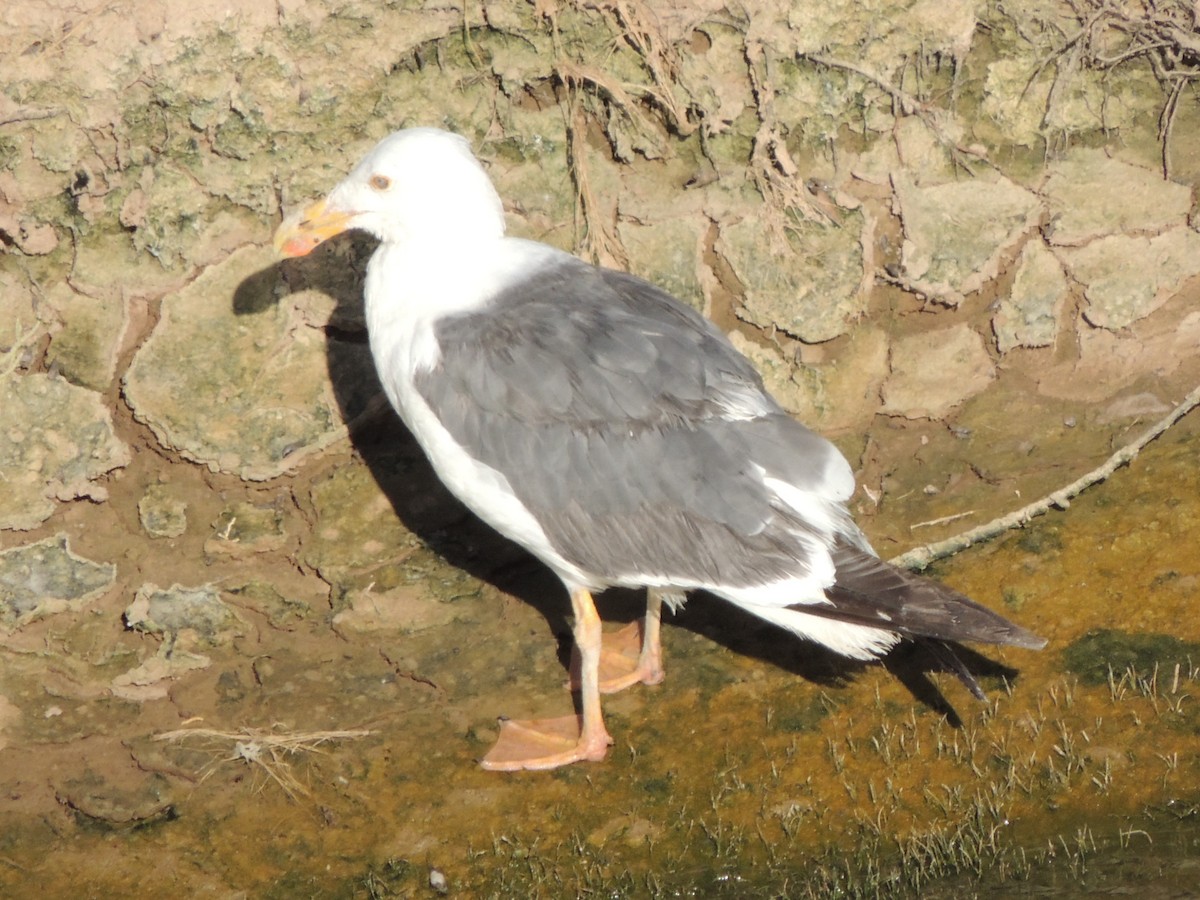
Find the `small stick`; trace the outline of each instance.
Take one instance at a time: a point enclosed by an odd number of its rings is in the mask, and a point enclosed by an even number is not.
[[[975,510],[966,511],[929,520],[917,523],[910,526],[910,531],[923,527],[927,527],[944,524],[963,518],[967,517],[974,514]]]
[[[947,557],[975,544],[992,538],[1010,529],[1023,526],[1033,518],[1041,515],[1053,508],[1066,509],[1073,498],[1089,487],[1105,480],[1119,468],[1133,460],[1145,446],[1160,436],[1180,419],[1200,404],[1200,386],[1197,386],[1164,418],[1131,443],[1118,450],[1102,465],[1066,486],[1009,514],[945,540],[913,549],[890,560],[894,565],[917,570],[923,569],[933,561]]]

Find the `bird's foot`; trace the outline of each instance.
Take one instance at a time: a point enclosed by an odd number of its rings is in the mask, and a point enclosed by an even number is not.
[[[500,719],[500,737],[481,761],[482,768],[493,771],[546,770],[581,761],[602,761],[612,740],[602,726],[595,734],[587,735],[582,733],[580,716],[573,715],[556,718],[529,720]]]
[[[603,635],[599,665],[599,690],[605,694],[617,693],[637,683],[652,685],[662,683],[664,676],[660,649],[655,645],[646,649],[644,638],[644,623],[640,620],[627,624],[618,631]],[[571,691],[578,691],[581,687],[580,668],[581,660],[578,648],[572,648],[568,686]]]

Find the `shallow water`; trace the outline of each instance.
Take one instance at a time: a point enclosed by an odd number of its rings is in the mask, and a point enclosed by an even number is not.
[[[966,658],[991,693],[984,705],[914,654],[882,666],[848,667],[731,613],[716,601],[698,597],[665,627],[668,681],[606,699],[607,722],[616,740],[608,761],[548,773],[488,774],[474,764],[494,736],[494,715],[557,715],[570,709],[563,683],[562,611],[552,579],[519,559],[491,579],[519,595],[551,598],[534,606],[485,585],[456,590],[454,625],[403,636],[335,636],[323,621],[244,633],[205,687],[178,687],[173,706],[202,718],[174,725],[133,703],[96,699],[91,725],[43,746],[90,773],[55,785],[63,816],[22,817],[19,784],[2,819],[0,886],[11,895],[77,896],[82,877],[91,896],[148,896],[180,891],[228,896],[390,897],[428,895],[431,878],[457,896],[805,896],[897,894],[1101,896],[1133,890],[1144,896],[1186,896],[1195,882],[1199,835],[1200,623],[1194,615],[1200,521],[1193,428],[1188,420],[1063,512],[939,565],[936,575],[1050,639],[1045,652],[986,650]],[[117,731],[137,776],[123,795],[97,736]],[[638,598],[618,598],[601,609],[616,619],[636,614]],[[213,730],[164,741],[153,738],[179,728]],[[272,741],[307,731],[291,749]],[[362,728],[369,736],[317,734]],[[432,578],[454,573],[430,562]]]

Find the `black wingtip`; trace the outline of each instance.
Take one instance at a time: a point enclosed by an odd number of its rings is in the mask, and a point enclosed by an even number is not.
[[[1046,645],[1046,640],[950,588],[881,560],[866,551],[843,542],[836,547],[833,556],[836,568],[836,582],[826,593],[834,606],[825,615],[858,623],[885,627],[907,637],[1013,646],[1037,651]]]
[[[930,639],[922,642],[933,657],[946,669],[954,674],[958,679],[976,699],[982,702],[987,702],[986,694],[976,678],[970,671],[956,652],[952,644],[940,640]]]

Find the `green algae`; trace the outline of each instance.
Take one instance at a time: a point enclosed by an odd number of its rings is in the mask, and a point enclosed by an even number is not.
[[[1188,672],[1200,662],[1200,642],[1186,641],[1172,635],[1152,633],[1132,633],[1114,629],[1098,629],[1088,632],[1063,649],[1062,656],[1066,670],[1078,676],[1084,684],[1103,685],[1127,673],[1140,680],[1156,677],[1167,680],[1182,667]]]

